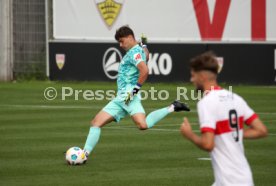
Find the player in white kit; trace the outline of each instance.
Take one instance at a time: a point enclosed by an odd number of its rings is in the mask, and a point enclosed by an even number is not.
[[[205,94],[203,98],[198,102],[197,107],[201,132],[200,136],[194,133],[187,118],[184,119],[180,129],[182,134],[200,148],[210,152],[215,180],[213,186],[250,186],[254,185],[251,170],[247,160],[244,154],[243,139],[248,138],[252,139],[264,137],[267,135],[267,129],[258,116],[247,104],[243,98],[236,94],[221,88],[217,85],[218,64],[215,57],[212,53],[208,52],[198,56],[191,60],[190,66],[191,68],[191,81],[198,90],[204,91]],[[248,127],[244,127],[245,123]]]

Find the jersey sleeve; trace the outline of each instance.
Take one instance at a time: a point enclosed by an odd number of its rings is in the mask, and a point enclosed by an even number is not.
[[[143,56],[142,58],[142,53],[138,52],[137,52],[133,54],[132,59],[133,60],[131,60],[134,65],[137,66],[140,62],[144,61]]]
[[[250,125],[254,119],[258,118],[258,115],[253,111],[254,110],[250,108],[247,103],[243,100],[242,99],[243,105],[244,116],[244,120],[246,124],[246,125]]]
[[[216,122],[211,110],[212,110],[212,104],[208,104],[208,101],[203,101],[202,99],[197,105],[198,113],[199,117],[199,121],[200,125],[201,133],[210,132],[215,132],[216,126]]]

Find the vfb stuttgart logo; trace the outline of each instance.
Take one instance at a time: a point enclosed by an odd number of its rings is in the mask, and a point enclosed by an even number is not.
[[[124,0],[95,0],[96,4],[100,14],[108,28],[111,29],[112,26],[116,20],[121,11]]]
[[[64,66],[65,62],[65,54],[56,54],[55,59],[56,59],[56,63],[60,71],[61,70],[62,70]]]
[[[111,79],[116,79],[118,74],[118,70],[120,63],[121,59],[122,61],[122,56],[119,50],[113,47],[110,47],[105,53],[103,57],[103,68],[106,75]]]

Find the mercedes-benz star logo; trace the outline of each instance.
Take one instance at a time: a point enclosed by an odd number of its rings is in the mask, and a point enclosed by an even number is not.
[[[122,61],[122,56],[119,50],[113,47],[110,47],[105,53],[103,57],[103,68],[106,75],[111,79],[116,79],[118,74],[118,70],[121,59]]]

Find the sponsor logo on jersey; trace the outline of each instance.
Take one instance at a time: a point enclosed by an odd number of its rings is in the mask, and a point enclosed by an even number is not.
[[[118,70],[120,63],[121,59],[122,61],[122,56],[119,50],[113,47],[107,49],[105,53],[104,52],[103,61],[103,66],[104,72],[108,78],[112,79],[116,79],[118,74]]]
[[[62,70],[63,66],[64,68],[65,60],[65,54],[56,54],[55,58],[56,56],[56,61],[57,67],[60,69],[58,70]]]
[[[121,11],[124,0],[95,0],[97,7],[98,10],[103,20],[109,29],[111,29],[113,25]]]
[[[142,54],[138,53],[134,55],[135,60],[137,61],[141,59],[141,55]]]

